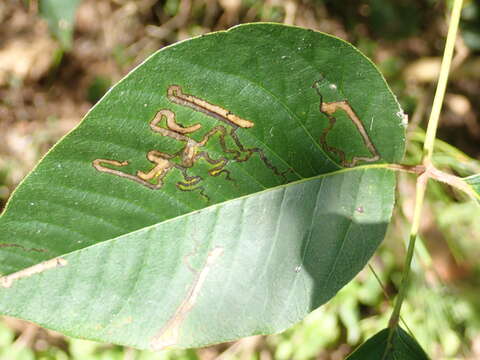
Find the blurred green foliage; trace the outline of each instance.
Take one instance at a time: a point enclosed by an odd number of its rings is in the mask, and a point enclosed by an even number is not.
[[[105,76],[95,76],[91,82],[87,90],[87,97],[88,101],[94,104],[107,92],[112,85],[111,79]]]
[[[57,38],[64,50],[70,50],[72,44],[72,40],[74,25],[76,11],[81,0],[39,0],[39,7],[40,15],[45,18],[53,35]]]
[[[359,1],[355,0],[338,1],[334,0],[325,0],[325,3],[332,9],[334,14],[339,14],[344,19],[349,32],[355,32],[359,24],[366,25],[373,36],[388,40],[396,40],[410,36],[419,32],[422,26],[422,16],[421,7],[423,2],[416,0],[363,0]]]
[[[467,46],[472,49],[477,51],[480,50],[480,4],[476,1],[472,1],[465,6],[462,13],[462,20],[461,25],[462,31],[462,35]]]

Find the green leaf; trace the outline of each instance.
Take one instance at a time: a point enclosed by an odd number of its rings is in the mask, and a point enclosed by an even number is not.
[[[381,331],[368,340],[363,344],[352,354],[346,360],[428,360],[429,358],[415,339],[414,339],[400,327],[397,327],[394,331],[392,338],[391,338],[389,350],[387,348],[389,333],[390,329],[388,328]]]
[[[479,204],[480,204],[480,174],[478,174],[463,179],[470,187],[473,191],[469,192],[472,196],[472,197],[476,199]]]
[[[395,175],[383,163],[399,162],[404,152],[403,112],[373,64],[349,44],[322,33],[275,24],[251,24],[182,42],[157,52],[107,93],[77,128],[56,145],[14,193],[0,220],[0,285],[0,313],[26,319],[73,336],[151,349],[196,347],[251,335],[278,332],[290,326],[332,297],[362,269],[383,238],[394,204]]]
[[[40,14],[48,23],[50,30],[60,43],[65,50],[69,50],[72,45],[72,39],[76,10],[82,0],[40,0],[39,7]]]

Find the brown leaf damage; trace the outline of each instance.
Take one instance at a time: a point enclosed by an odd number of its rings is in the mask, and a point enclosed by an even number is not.
[[[202,270],[198,271],[190,288],[185,299],[177,309],[172,317],[160,331],[157,335],[152,338],[150,345],[153,351],[158,351],[177,344],[180,333],[180,328],[189,312],[191,311],[197,300],[199,294],[212,267],[217,260],[223,253],[223,248],[219,247],[216,247],[209,252],[206,262]]]
[[[366,129],[362,121],[358,116],[347,100],[328,102],[323,102],[323,97],[319,89],[321,79],[320,81],[315,81],[312,87],[316,89],[317,93],[320,97],[320,112],[327,116],[330,124],[324,129],[320,138],[320,143],[327,152],[336,154],[340,159],[342,167],[352,167],[356,166],[358,162],[376,162],[382,158]],[[327,136],[333,128],[337,120],[334,114],[339,110],[343,110],[355,126],[371,156],[370,157],[362,156],[355,156],[350,160],[346,160],[346,155],[344,151],[331,145],[327,144]]]
[[[7,243],[0,243],[0,248],[17,248],[27,252],[31,252],[48,253],[48,250],[39,248],[28,248],[24,246],[19,244]]]
[[[62,258],[58,257],[53,259],[46,261],[40,263],[9,275],[4,276],[0,278],[0,286],[6,288],[10,288],[15,281],[23,278],[27,278],[33,275],[41,273],[48,270],[60,267],[67,265],[67,260]]]

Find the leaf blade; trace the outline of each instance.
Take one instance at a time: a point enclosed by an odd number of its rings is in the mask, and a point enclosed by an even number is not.
[[[384,80],[372,63],[346,42],[321,33],[275,24],[252,24],[194,39],[160,50],[109,91],[75,130],[59,142],[16,190],[0,219],[0,271],[3,275],[0,290],[0,313],[21,317],[72,335],[144,348],[158,348],[173,344],[179,347],[198,346],[254,334],[280,331],[329,299],[364,266],[383,237],[393,204],[394,175],[380,164],[368,163],[400,161],[404,150],[403,113]],[[211,302],[218,298],[227,303],[219,314],[211,313]],[[330,190],[318,197],[319,188],[308,188],[319,181],[329,183]],[[284,282],[297,276],[301,278],[291,291]],[[224,214],[208,218],[212,208]],[[234,266],[233,270],[224,264],[228,255]],[[207,327],[205,314],[211,315],[213,325]],[[223,284],[232,284],[231,292],[221,290]],[[218,267],[228,276],[219,280]],[[359,163],[365,166],[339,170]],[[244,211],[257,209],[245,218]],[[202,215],[209,219],[202,227]],[[53,299],[47,307],[44,298]],[[257,307],[264,312],[249,312]]]
[[[209,205],[197,192],[178,191],[175,182],[183,180],[178,173],[159,191],[152,191],[132,181],[96,171],[91,162],[97,158],[131,162],[126,172],[147,171],[151,165],[145,155],[154,148],[169,153],[179,149],[175,142],[152,132],[148,125],[159,109],[172,109],[182,125],[189,126],[199,123],[211,127],[219,121],[169,101],[166,93],[170,84],[188,84],[184,91],[226,108],[247,119],[255,119],[256,125],[250,129],[239,129],[239,138],[246,148],[262,148],[267,159],[281,172],[294,168],[287,181],[307,177],[338,170],[334,153],[327,156],[318,141],[328,120],[319,112],[319,97],[312,85],[321,72],[328,81],[324,84],[324,101],[334,101],[347,97],[360,117],[368,120],[366,125],[382,156],[382,161],[395,162],[403,156],[404,129],[400,124],[399,107],[383,79],[371,63],[349,44],[327,35],[302,29],[270,24],[254,24],[190,40],[162,50],[154,55],[112,89],[89,113],[83,122],[50,151],[48,155],[15,192],[1,219],[5,237],[0,234],[0,243],[9,243],[8,234],[17,233],[17,243],[28,249],[42,249],[46,251],[18,255],[18,249],[9,253],[9,258],[0,254],[0,272],[8,273],[63,254]],[[214,202],[219,202],[281,184],[284,180],[270,169],[254,154],[249,161],[229,163],[230,171],[236,173],[234,186],[222,176],[211,177],[200,160],[191,171],[203,171],[205,192],[215,194]],[[341,134],[356,129],[345,122],[331,140],[334,146],[362,150],[363,145],[350,146],[348,137]],[[355,76],[342,74],[332,69],[343,58]],[[227,73],[240,74],[245,81],[226,82],[222,76]],[[224,155],[221,148],[209,146],[212,156],[218,158]],[[263,45],[269,41],[282,46],[272,46],[276,53]],[[201,53],[198,71],[190,65],[198,58]],[[278,77],[270,76],[272,63],[277,70]],[[310,59],[312,66],[306,67],[303,58]],[[228,57],[223,55],[227,45],[231,53]],[[225,59],[215,62],[209,61],[222,55]],[[33,225],[40,230],[39,235],[31,231]],[[379,110],[369,108],[372,104],[379,104]],[[25,226],[35,218],[39,223]],[[231,139],[228,147],[236,148]],[[51,239],[73,239],[55,242]],[[173,69],[170,73],[158,70]],[[69,231],[61,230],[67,224]]]
[[[286,328],[329,299],[362,268],[382,239],[389,219],[394,195],[392,190],[385,192],[382,205],[368,200],[377,189],[371,185],[390,187],[395,177],[391,171],[383,169],[357,169],[285,186],[220,204],[105,242],[63,256],[66,265],[15,280],[9,289],[0,289],[0,312],[30,320],[75,336],[145,348],[159,349],[160,345],[171,345],[170,330],[161,330],[171,323],[177,325],[186,321],[186,325],[173,331],[182,331],[174,343],[178,347],[199,346],[249,335],[256,332],[273,333]],[[348,196],[339,197],[338,189],[356,188],[363,183],[362,190],[354,204]],[[342,246],[336,240],[338,234],[326,231],[327,226],[346,236]],[[362,242],[361,257],[352,260],[352,254],[358,253],[358,242]],[[196,329],[209,323],[210,329],[199,334]],[[33,285],[37,289],[34,297],[27,295]],[[240,224],[235,220],[243,216],[244,220]],[[197,236],[196,243],[191,241],[192,236]],[[332,278],[335,266],[338,273]],[[295,243],[291,239],[304,239]],[[222,218],[222,226],[217,225]]]
[[[365,360],[363,359],[373,360],[428,360],[428,357],[418,343],[407,333],[400,327],[397,327],[394,331],[394,334],[391,341],[391,349],[387,353],[387,346],[389,333],[390,329],[388,328],[381,331],[369,339],[347,358],[349,360]]]

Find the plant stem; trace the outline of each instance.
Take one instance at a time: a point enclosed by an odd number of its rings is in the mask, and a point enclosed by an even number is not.
[[[417,180],[415,205],[406,258],[405,261],[405,268],[400,288],[389,323],[390,330],[388,339],[387,348],[384,357],[388,354],[392,346],[392,339],[399,320],[401,307],[407,291],[408,283],[412,261],[414,253],[415,244],[419,229],[426,187],[428,182],[430,170],[433,168],[431,162],[439,118],[447,85],[454,49],[463,2],[463,0],[454,0],[454,3],[450,19],[446,43],[438,82],[434,100],[428,124],[424,146],[423,157],[423,161],[426,171],[419,176]]]
[[[401,307],[406,294],[411,267],[411,265],[413,258],[416,239],[418,235],[418,231],[420,226],[420,217],[423,206],[424,196],[428,179],[428,173],[424,173],[418,177],[416,187],[416,195],[414,213],[409,239],[409,242],[405,262],[405,266],[399,292],[397,296],[394,309],[389,322],[389,326],[391,329],[391,335],[397,325],[399,320]]]
[[[424,146],[424,162],[430,162],[433,154],[434,143],[438,126],[438,123],[442,107],[452,60],[461,12],[463,0],[454,0],[454,3],[449,24],[448,32],[439,78],[435,95],[433,105],[428,124]]]

